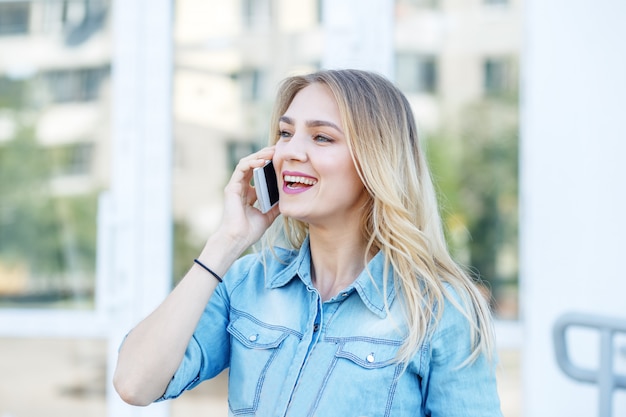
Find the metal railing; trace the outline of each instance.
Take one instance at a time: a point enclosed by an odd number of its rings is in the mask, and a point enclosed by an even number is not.
[[[614,334],[619,333],[626,334],[626,320],[617,318],[578,313],[568,313],[561,316],[556,322],[553,329],[554,344],[557,362],[561,370],[572,379],[582,382],[595,384],[599,385],[599,417],[612,417],[613,393],[616,389],[626,389],[626,375],[614,372]],[[598,369],[590,369],[579,367],[571,361],[566,340],[566,332],[571,327],[591,328],[600,332],[600,359]]]

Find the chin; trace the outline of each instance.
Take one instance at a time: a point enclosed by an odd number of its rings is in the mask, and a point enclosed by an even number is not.
[[[299,221],[308,222],[309,212],[308,210],[304,211],[302,207],[295,207],[295,205],[287,204],[280,204],[279,206],[280,212],[283,217],[287,217]]]

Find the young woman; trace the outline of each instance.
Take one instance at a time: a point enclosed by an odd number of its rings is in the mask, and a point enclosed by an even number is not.
[[[139,406],[174,397],[229,368],[229,415],[242,416],[501,416],[495,378],[493,333],[488,305],[470,277],[451,259],[445,244],[434,189],[419,141],[411,109],[404,95],[386,79],[373,73],[354,70],[331,70],[287,78],[280,87],[271,123],[271,146],[240,160],[225,190],[224,216],[220,227],[211,237],[183,280],[154,312],[129,333],[120,350],[114,384],[123,400]],[[254,206],[256,194],[250,183],[253,170],[271,159],[274,163],[280,192],[279,205],[264,214]],[[241,257],[242,253],[265,234],[263,251]],[[269,228],[280,213],[284,220]]]

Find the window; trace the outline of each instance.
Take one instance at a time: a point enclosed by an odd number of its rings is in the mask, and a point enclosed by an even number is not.
[[[28,33],[30,16],[30,2],[0,2],[0,36],[5,35],[19,35]]]
[[[68,46],[75,46],[88,39],[91,35],[104,29],[104,24],[110,8],[110,0],[60,0],[30,1],[24,0],[20,2],[9,2],[19,5],[20,10],[27,10],[26,17],[21,18],[25,26],[28,22],[28,31],[35,33],[39,36],[45,36],[49,35],[63,37]],[[4,0],[0,0],[0,20],[10,17],[5,12]]]
[[[244,26],[249,29],[257,29],[265,27],[269,24],[271,9],[271,2],[268,0],[242,0],[242,15]]]
[[[263,75],[258,69],[253,69],[242,72],[240,77],[240,81],[243,94],[243,99],[247,101],[258,101],[261,96]]]
[[[323,5],[324,1],[322,0],[316,0],[316,4],[317,22],[319,24],[323,23],[323,12],[324,10]]]
[[[65,70],[57,70],[48,72],[43,75],[45,81],[50,95],[53,102],[75,102],[92,101],[98,98],[100,87],[102,82],[109,72],[108,66],[99,68],[85,68]]]
[[[396,79],[398,87],[406,93],[436,93],[438,81],[438,69],[437,60],[434,55],[427,55],[411,53],[401,53],[396,56]]]
[[[511,60],[507,58],[488,58],[484,60],[483,69],[483,84],[485,94],[489,96],[500,96],[514,91],[513,70]]]
[[[68,46],[77,46],[85,42],[95,33],[99,32],[102,28],[106,18],[107,10],[105,3],[91,0],[84,3],[84,8],[78,12],[83,16],[76,20],[70,16],[72,16],[72,8],[65,8],[63,11],[64,26],[68,28],[65,38],[65,41]]]

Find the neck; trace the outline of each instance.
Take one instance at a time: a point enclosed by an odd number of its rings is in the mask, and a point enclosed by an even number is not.
[[[312,266],[311,269],[313,284],[325,301],[331,298],[354,282],[364,268],[364,263],[366,247],[366,242],[361,236],[360,230],[349,231],[345,229],[338,231],[321,230],[316,228],[309,229]]]

